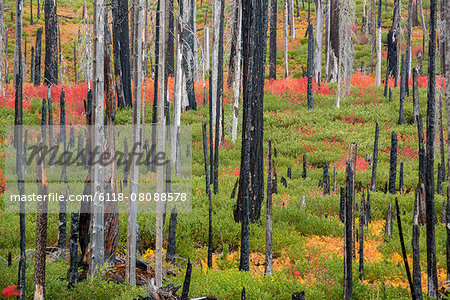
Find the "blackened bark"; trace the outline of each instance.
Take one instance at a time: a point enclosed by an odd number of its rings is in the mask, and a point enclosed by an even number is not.
[[[272,166],[272,155],[271,139],[268,142],[268,174],[267,189],[266,212],[266,233],[265,256],[265,275],[272,275],[272,246],[273,248],[272,240],[273,236],[272,225],[273,220],[272,217],[272,188],[271,184],[272,178],[271,170]]]
[[[34,278],[34,299],[45,299],[45,273],[46,257],[47,235],[47,211],[48,203],[45,199],[44,201],[39,201],[37,205],[37,214],[36,237],[35,267]],[[42,162],[42,149],[40,149],[36,161],[36,177],[39,195],[44,195],[48,194],[48,185],[47,180]]]
[[[307,67],[307,95],[308,109],[313,109],[314,107],[313,101],[312,80],[313,71],[314,63],[314,36],[312,26],[308,20],[309,23],[308,28],[308,46]]]
[[[370,196],[370,192],[368,189],[367,194],[367,198],[365,210],[365,222],[366,228],[370,222],[371,224],[371,207]]]
[[[440,149],[441,162],[440,164],[441,178],[441,182],[446,182],[446,177],[445,158],[445,150],[443,132],[444,131],[443,124],[443,117],[442,112],[443,114],[443,108],[442,106],[443,102],[442,97],[439,101],[439,124],[438,131],[439,129]]]
[[[64,196],[64,200],[59,202],[60,210],[59,210],[58,233],[58,246],[59,256],[65,257],[67,238],[67,228],[66,221],[67,217],[66,212],[66,197],[68,197],[68,193]],[[65,151],[67,150],[66,145],[66,133],[65,126],[66,122],[65,117],[65,93],[63,89],[60,95],[60,135],[58,141],[62,139],[63,146]],[[61,179],[67,184],[67,175],[66,156],[65,154],[64,164],[62,168]]]
[[[438,169],[437,175],[436,192],[437,194],[441,195],[443,194],[442,179],[442,167],[440,163],[439,162],[437,167]]]
[[[208,151],[207,136],[206,123],[203,123],[202,127],[203,139],[203,147],[205,166],[205,175],[206,194],[208,197],[209,204],[208,215],[209,219],[208,224],[208,261],[207,259],[208,268],[212,268],[212,242],[213,238],[212,229],[212,204],[211,197],[210,180],[209,176],[208,157]]]
[[[418,84],[418,78],[419,72],[417,67],[413,69],[413,107],[414,123],[417,124],[417,118],[420,113],[419,103]]]
[[[305,179],[306,177],[306,154],[303,154],[303,158],[302,161],[303,167],[302,178]]]
[[[360,272],[359,279],[364,282],[364,232],[365,218],[365,214],[364,210],[366,205],[365,206],[365,201],[364,190],[361,195],[361,199],[359,217],[359,274]]]
[[[177,214],[177,210],[176,206],[174,206],[171,212],[169,224],[168,243],[166,255],[166,262],[173,264],[175,263],[176,245],[176,234]]]
[[[182,290],[181,299],[182,300],[187,300],[188,298],[189,291],[191,278],[192,266],[192,265],[189,258],[188,261],[185,277]]]
[[[52,0],[45,0],[44,8],[45,14],[45,63],[44,82],[48,85],[54,84],[58,84],[58,62],[57,23],[56,1]]]
[[[419,215],[419,195],[418,193],[419,189],[419,185],[415,192],[414,210],[413,219],[412,242],[413,271],[412,277],[413,283],[413,299],[422,299],[421,277],[420,254],[419,237],[420,239]]]
[[[390,160],[389,184],[389,193],[394,194],[396,189],[395,187],[396,181],[396,177],[397,157],[397,150],[398,140],[396,132],[392,132],[391,139]]]
[[[168,19],[168,33],[167,31],[168,37],[166,51],[166,76],[173,77],[174,75],[174,63],[175,59],[174,52],[174,0],[169,0],[166,5],[168,6]]]
[[[70,266],[67,275],[67,279],[69,283],[69,287],[73,287],[77,283],[78,279],[78,240],[79,232],[78,234],[79,226],[79,213],[71,213],[71,219],[70,242]]]
[[[408,281],[409,282],[411,294],[413,299],[415,299],[414,295],[414,288],[412,280],[409,266],[406,253],[406,249],[404,241],[402,228],[401,219],[401,214],[399,208],[398,199],[396,198],[395,200],[397,220],[400,241],[402,250],[402,254],[404,262],[406,272]]]
[[[426,166],[426,157],[424,143],[424,136],[423,125],[422,116],[419,114],[417,117],[418,136],[419,156],[419,177],[421,174],[423,178],[425,176]]]
[[[32,45],[31,49],[31,53],[30,68],[30,83],[33,83],[34,69],[34,48]]]
[[[403,125],[404,121],[403,106],[405,98],[405,89],[406,81],[405,81],[407,76],[406,71],[406,67],[404,59],[404,56],[402,56],[401,73],[400,92],[400,99],[399,118],[398,123],[399,125]]]
[[[182,63],[184,71],[185,76],[187,99],[188,97],[188,107],[185,108],[188,110],[190,109],[195,110],[197,109],[197,105],[195,97],[194,84],[194,76],[193,72],[194,68],[194,49],[194,10],[193,6],[195,2],[191,0],[186,0],[190,4],[186,6],[182,5],[180,10],[180,14],[185,17],[185,21],[182,34],[183,44],[183,59]],[[221,24],[223,24],[223,10],[222,8],[221,19]],[[221,30],[222,34],[222,41],[223,39],[223,25]],[[219,69],[220,67],[220,57],[219,53]],[[220,68],[218,73],[220,74]],[[222,53],[223,56],[223,50]],[[219,86],[220,89],[220,83]]]
[[[78,80],[77,65],[77,56],[76,47],[76,43],[74,40],[73,47],[74,63],[74,74],[75,84],[78,84]]]
[[[339,217],[341,222],[344,223],[345,221],[345,189],[346,188],[342,187],[340,189],[340,204]]]
[[[129,44],[130,46],[129,33],[128,8],[128,0],[113,0],[117,2],[117,15],[114,15],[114,26],[118,31],[118,39],[117,43],[114,43],[115,47],[119,47],[121,72],[121,78],[122,82],[123,94],[125,102],[125,106],[132,106],[131,81],[130,53]],[[158,28],[158,25],[155,26]]]
[[[374,193],[376,190],[376,174],[377,170],[378,154],[378,150],[379,130],[379,126],[377,121],[376,123],[375,134],[374,145],[372,167],[371,189]]]
[[[158,84],[159,80],[158,76],[159,72],[159,42],[160,28],[159,30],[160,24],[160,0],[158,0],[157,3],[156,15],[155,28],[155,61],[153,85],[154,89],[153,90],[153,95],[152,118],[152,134],[151,153],[151,157],[154,157],[156,149],[156,141],[157,137],[156,126],[157,121],[158,97]],[[156,166],[152,158],[151,172],[156,172]]]
[[[403,160],[401,160],[400,165],[399,182],[399,190],[400,194],[404,195],[403,194],[403,188],[404,182],[403,178],[404,172],[403,174],[404,165]]]
[[[353,173],[350,160],[347,160],[346,167],[346,173],[345,196],[345,227],[344,238],[345,242],[344,251],[344,300],[352,299],[352,271],[353,249],[354,244],[353,239],[353,201],[354,197],[353,184]]]
[[[250,179],[250,153],[251,123],[252,107],[251,103],[253,91],[252,78],[249,74],[252,74],[254,65],[253,61],[254,37],[253,31],[254,29],[254,19],[251,2],[244,2],[242,8],[242,37],[243,47],[242,51],[243,57],[243,114],[241,159],[240,180],[238,196],[238,200],[240,204],[241,239],[240,262],[239,269],[249,271],[249,225]]]
[[[435,90],[436,68],[436,40],[437,6],[437,0],[430,0],[430,24],[429,53],[428,76],[428,89],[427,112],[427,120],[426,141],[427,145],[426,158],[425,184],[426,190],[426,216],[427,220],[426,225],[427,249],[427,263],[428,285],[428,296],[433,298],[437,297],[438,284],[436,262],[435,226],[433,221],[435,217],[434,190],[434,166],[435,116]]]
[[[35,52],[34,71],[34,86],[39,86],[41,83],[41,51],[42,29],[41,27],[37,29],[36,36]]]
[[[271,0],[270,24],[270,39],[269,62],[269,78],[275,80],[276,78],[276,71],[277,49],[277,44],[276,46],[277,38],[277,0]]]
[[[323,171],[323,191],[324,195],[330,194],[330,178],[328,168],[328,163],[326,162],[324,162]]]

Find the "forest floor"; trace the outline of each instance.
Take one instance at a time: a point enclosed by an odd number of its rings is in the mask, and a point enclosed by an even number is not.
[[[267,140],[271,140],[277,150],[275,162],[279,181],[283,176],[287,182],[286,188],[278,181],[278,193],[273,196],[274,213],[274,277],[264,277],[265,218],[250,225],[251,271],[247,274],[238,271],[240,225],[233,221],[233,207],[236,200],[229,197],[239,173],[241,138],[233,143],[229,137],[232,93],[225,89],[225,139],[220,148],[219,181],[219,193],[213,197],[214,262],[212,271],[206,268],[207,247],[208,201],[204,191],[204,166],[201,142],[201,123],[208,120],[208,107],[200,105],[199,110],[182,113],[182,125],[192,126],[192,213],[178,214],[176,266],[164,265],[170,272],[165,282],[179,284],[183,282],[185,259],[190,258],[194,265],[191,296],[210,294],[223,299],[237,299],[244,285],[249,299],[288,299],[293,292],[305,290],[308,299],[339,299],[342,294],[343,270],[343,225],[339,220],[339,192],[324,195],[318,184],[323,177],[323,162],[328,162],[332,183],[334,164],[337,170],[337,191],[344,182],[344,165],[351,142],[357,142],[358,148],[356,182],[365,188],[370,182],[372,168],[365,155],[372,154],[376,121],[380,127],[377,181],[377,192],[370,193],[372,221],[364,231],[365,241],[364,255],[365,281],[358,280],[358,250],[353,265],[355,299],[410,298],[395,219],[392,238],[385,237],[385,221],[388,205],[398,198],[400,207],[408,257],[411,266],[412,211],[418,171],[418,149],[417,126],[413,123],[412,98],[407,96],[404,108],[405,125],[397,125],[399,106],[399,88],[393,88],[393,102],[383,99],[383,88],[374,86],[374,78],[357,73],[352,76],[350,94],[342,101],[340,109],[335,108],[336,84],[314,85],[314,111],[306,108],[306,78],[266,81],[264,105],[264,154],[267,165]],[[94,279],[82,282],[72,291],[66,290],[66,283],[57,278],[65,277],[69,261],[48,262],[47,293],[53,299],[72,297],[77,293],[90,294],[89,299],[102,298],[103,293],[124,299],[144,293],[144,289],[104,282]],[[10,269],[1,258],[0,289],[16,283],[19,240],[18,214],[3,213],[0,217],[0,257],[6,258],[9,250],[15,259]],[[399,135],[398,162],[404,162],[404,193],[384,194],[384,188],[389,175],[390,135],[394,131]],[[57,100],[62,89],[66,92],[67,118],[71,124],[83,123],[79,116],[84,114],[81,102],[87,92],[86,85],[56,86],[52,91],[52,98]],[[152,265],[154,258],[154,214],[142,214],[137,216],[141,227],[140,259]],[[26,86],[24,92],[26,96],[24,124],[40,124],[40,99],[46,96],[46,88]],[[435,227],[440,287],[445,287],[446,265],[445,255],[446,227],[440,222]],[[0,109],[0,123],[2,127],[13,123],[13,91],[8,89],[6,102]],[[426,293],[426,231],[422,226],[420,241],[422,276],[422,288]],[[35,247],[35,214],[27,216],[27,250]],[[48,246],[57,246],[57,215],[49,214]],[[419,95],[421,112],[426,119],[426,77],[419,77]],[[126,215],[121,213],[119,249],[126,249]],[[117,111],[116,124],[131,124],[131,111],[127,109]],[[151,120],[152,81],[148,81],[147,91],[146,122]],[[27,292],[32,293],[33,256],[29,255]],[[436,213],[440,221],[444,197],[436,194]],[[307,177],[302,179],[302,155],[306,153]],[[53,103],[54,120],[59,118],[59,103]],[[287,178],[287,167],[292,168],[292,179]],[[197,92],[197,101],[202,104],[203,94]],[[440,161],[439,151],[436,151],[435,165]],[[359,190],[355,199],[358,204],[362,194]],[[305,195],[306,207],[302,207],[301,200]],[[260,215],[265,216],[265,204]],[[197,91],[203,91],[199,82]],[[172,79],[169,83],[171,90],[173,86]],[[359,219],[356,211],[356,225]]]

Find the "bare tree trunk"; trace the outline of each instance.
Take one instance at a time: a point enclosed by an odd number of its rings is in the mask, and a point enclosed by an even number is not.
[[[423,35],[422,40],[423,43],[422,52],[423,57],[425,54],[425,47],[426,41],[428,41],[426,24],[423,9],[423,5],[422,0],[417,0],[420,12],[420,20],[422,27],[422,31]]]
[[[413,223],[412,244],[413,258],[413,272],[412,276],[413,284],[413,298],[419,300],[423,299],[422,293],[421,280],[420,252],[419,241],[420,236],[419,217],[419,203],[425,199],[419,199],[424,195],[423,190],[422,175],[419,174],[419,183],[416,189],[415,194],[414,208]]]
[[[41,43],[42,35],[42,28],[38,28],[36,35],[35,53],[34,72],[34,86],[39,86],[41,83],[41,49],[42,41]]]
[[[104,103],[104,14],[104,0],[94,0],[94,47],[93,64],[94,68],[93,77],[94,122],[95,126],[93,129],[94,136],[93,137],[94,147],[100,147],[98,154],[100,158],[104,150],[104,130],[103,126],[104,122],[104,115],[103,111]],[[104,264],[104,203],[98,196],[104,192],[104,171],[103,164],[97,163],[92,166],[93,170],[93,187],[92,191],[93,199],[91,203],[92,213],[90,250],[89,273],[98,275]]]
[[[238,19],[237,34],[236,53],[234,59],[235,71],[234,75],[235,77],[233,81],[234,101],[232,115],[233,113],[232,134],[232,141],[234,142],[237,137],[237,133],[239,110],[239,106],[241,83],[241,54],[242,34],[242,30],[241,26],[242,20],[242,4],[238,0]]]
[[[381,62],[382,58],[381,53],[382,49],[381,38],[381,0],[379,0],[378,9],[378,16],[376,33],[377,45],[377,53],[376,72],[376,76],[375,85],[380,87],[381,83]]]
[[[57,29],[57,13],[56,0],[45,0],[45,63],[45,67],[44,82],[48,84],[58,84],[58,56]]]
[[[267,189],[266,212],[266,234],[265,257],[265,275],[272,275],[272,232],[273,234],[272,227],[272,184],[271,186],[272,176],[271,172],[272,166],[272,152],[271,139],[268,142],[268,174]]]
[[[270,23],[270,39],[269,62],[269,78],[272,79],[276,79],[276,71],[277,49],[277,0],[271,0]]]
[[[35,267],[34,274],[34,299],[46,299],[45,290],[45,273],[46,257],[47,235],[47,209],[48,205],[47,201],[39,201],[37,204],[37,214],[36,237]],[[44,167],[42,160],[42,148],[38,151],[36,170],[36,177],[39,195],[48,195],[48,184]]]
[[[285,79],[287,79],[289,75],[288,55],[288,9],[288,0],[283,0],[284,4],[284,50],[285,70]]]
[[[408,11],[407,31],[406,60],[406,80],[405,89],[407,89],[407,93],[409,96],[409,87],[408,82],[411,75],[411,71],[412,51],[412,37],[413,15],[413,0],[409,0]]]
[[[350,160],[347,160],[346,167],[346,173],[345,196],[345,225],[344,238],[345,242],[344,247],[344,300],[351,299],[352,297],[352,264],[354,247],[353,220],[354,193],[353,188],[352,179],[354,175],[352,169]]]
[[[178,136],[179,131],[181,116],[182,102],[182,95],[183,91],[182,86],[183,80],[182,57],[182,49],[183,45],[181,42],[181,24],[179,23],[179,19],[177,19],[175,28],[176,46],[175,82],[174,87],[173,115],[173,121],[171,135],[172,135],[171,142],[171,161],[176,163],[175,165],[179,164],[177,153],[182,150],[179,149]]]
[[[446,52],[446,45],[448,42],[448,25],[446,25],[447,14],[449,13],[447,9],[446,4],[449,0],[441,0],[440,19],[439,33],[440,39],[440,43],[439,47],[440,51],[441,71],[441,76],[446,76],[446,61],[447,57]]]
[[[435,224],[434,226],[435,213],[434,194],[435,190],[434,183],[434,164],[435,116],[435,89],[436,67],[436,46],[437,0],[430,0],[430,28],[429,51],[428,80],[427,120],[426,141],[427,146],[426,157],[427,164],[426,165],[425,183],[426,191],[426,212],[427,260],[428,288],[428,297],[437,298],[438,286],[436,263]]]
[[[5,55],[5,73],[3,87],[3,96],[5,96],[5,85],[8,84],[9,84],[9,72],[8,55],[9,57],[8,50],[8,40],[9,36],[8,31],[8,29],[5,25],[5,45],[4,49]]]
[[[22,30],[15,30],[15,37],[14,58],[13,79],[13,86],[16,86],[16,77],[18,73],[19,53],[20,52],[22,52]],[[23,14],[23,0],[20,0],[15,3],[17,3],[16,16],[16,25],[19,18],[21,23],[22,22]],[[19,43],[17,42],[20,38],[21,42]],[[19,4],[21,5],[20,10],[19,8]]]
[[[372,174],[371,187],[371,191],[376,192],[376,177],[378,158],[378,148],[379,130],[379,126],[377,121],[376,125],[374,143],[374,147],[372,161]]]
[[[328,81],[339,81],[338,85],[338,89],[340,89],[340,82],[339,78],[340,70],[340,63],[339,59],[340,55],[341,33],[341,29],[340,25],[341,21],[340,13],[341,7],[341,0],[330,0],[330,9],[329,31],[328,36],[329,34],[328,61]],[[338,98],[340,93],[338,91]],[[337,104],[340,102],[337,100]],[[339,107],[339,105],[335,106]]]
[[[163,218],[164,204],[159,200],[156,205],[156,243],[155,247],[156,251],[155,260],[155,269],[156,287],[159,288],[162,286],[163,275],[162,270],[162,258],[163,236]],[[165,1],[160,1],[160,25],[159,48],[159,66],[165,66],[165,50],[166,46],[164,40],[166,27],[165,20],[165,15],[166,11],[165,6],[166,5]],[[165,131],[165,122],[164,101],[159,101],[158,106],[158,121],[157,144],[157,153],[164,153]],[[164,165],[157,165],[157,188],[156,192],[160,194],[164,192]],[[158,76],[159,84],[159,99],[165,99],[166,86],[164,86],[165,68],[160,67]]]
[[[294,9],[294,1],[292,0],[288,0],[291,2],[287,5],[290,5],[290,17],[289,15],[290,21],[290,35],[292,39],[294,39],[296,38],[295,31],[295,26]]]
[[[136,150],[132,151],[137,154],[141,152],[141,135],[140,130],[141,104],[142,98],[141,89],[142,75],[141,71],[142,65],[143,24],[144,0],[134,0],[134,5],[136,10],[134,16],[135,31],[137,38],[133,41],[136,54],[134,57],[134,70],[133,85],[134,89],[133,93],[134,97],[133,102],[133,119],[132,148]],[[136,283],[136,268],[137,236],[137,201],[130,201],[128,209],[127,244],[126,278],[127,282]],[[132,155],[130,183],[130,199],[136,196],[138,192],[139,166],[139,155]],[[164,63],[160,65],[160,73],[164,74]],[[160,97],[160,105],[164,105],[164,97]],[[166,35],[162,34],[159,38],[164,41]],[[164,114],[164,109],[161,109],[160,113]],[[164,76],[159,79],[163,82]],[[164,15],[164,11],[159,12]],[[160,86],[164,88],[164,83]],[[164,19],[162,19],[164,24]]]
[[[446,241],[447,271],[447,281],[450,281],[450,202],[447,197],[446,216],[446,229],[447,237]],[[446,95],[447,131],[447,140],[450,138],[450,84],[446,83]],[[444,22],[445,22],[444,27],[448,29],[450,26],[450,1],[445,1],[446,5],[446,12]],[[450,62],[448,59],[444,62],[446,63],[445,70],[446,71],[445,76],[447,83],[450,76]],[[447,36],[447,40],[445,45],[446,57],[449,58],[450,56],[450,44]],[[448,180],[446,181],[450,182],[450,154],[447,158],[448,163],[447,167],[448,173],[447,172]],[[448,154],[450,149],[450,144],[447,142],[447,148]],[[447,190],[448,195],[450,192],[450,188],[448,185]]]
[[[316,82],[321,82],[322,73],[322,55],[323,33],[323,0],[316,0],[316,4],[315,13],[316,11],[315,20],[315,36],[314,43],[315,41],[314,52],[315,55],[314,62],[315,78]]]

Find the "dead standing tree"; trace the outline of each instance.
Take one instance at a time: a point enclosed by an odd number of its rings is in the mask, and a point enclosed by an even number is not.
[[[97,161],[102,157],[104,141],[104,110],[104,35],[104,8],[104,0],[94,0],[94,27],[93,80],[93,113],[95,127],[91,128],[94,148],[100,147],[99,151],[92,152],[91,155],[99,155],[99,158],[95,157],[93,161]],[[104,171],[103,164],[95,163],[91,168],[93,172],[91,180],[92,187],[91,191],[93,199],[91,203],[92,220],[90,230],[90,248],[89,273],[98,275],[104,264],[104,203],[98,196],[104,192]]]
[[[57,11],[56,0],[45,0],[45,7],[44,5],[45,13],[45,63],[44,82],[49,85],[54,84],[58,84],[58,59],[57,26]]]
[[[141,136],[140,129],[141,105],[142,97],[141,93],[142,71],[142,49],[143,42],[142,38],[137,38],[133,41],[135,44],[136,54],[134,57],[134,70],[133,85],[134,89],[133,94],[133,112],[132,121],[133,125],[132,138],[132,146],[134,155],[131,155],[130,186],[130,197],[134,197],[138,192],[139,166],[139,154],[141,151]],[[128,209],[127,244],[126,277],[127,282],[136,283],[136,267],[137,235],[137,201],[130,201]],[[143,29],[144,0],[134,0],[134,4],[136,9],[134,16],[135,31],[138,37],[142,37]],[[161,66],[160,71],[160,76],[160,84],[164,79],[164,74],[165,68]],[[163,187],[158,176],[158,191],[161,193]],[[159,97],[160,109],[164,104],[163,97]],[[162,262],[162,253],[160,258],[157,253],[157,264],[159,258]],[[164,109],[161,109],[160,114],[164,114]],[[158,175],[161,176],[160,171],[158,166]],[[164,34],[160,38],[164,41]],[[161,88],[164,89],[164,84],[161,84]],[[159,12],[164,16],[164,11]],[[164,67],[164,62],[159,65]],[[157,231],[157,243],[159,236]],[[155,273],[159,276],[162,274]],[[159,283],[158,287],[162,286]],[[158,243],[156,249],[158,250]]]
[[[426,141],[426,165],[425,176],[426,198],[426,212],[427,260],[428,288],[428,297],[437,298],[438,284],[436,262],[435,225],[433,221],[435,218],[435,213],[434,194],[435,190],[434,183],[434,157],[435,123],[435,99],[436,93],[435,89],[436,77],[436,45],[437,13],[437,0],[430,0],[430,28],[429,51],[428,80],[427,120]]]
[[[270,23],[270,34],[269,67],[269,78],[272,79],[276,79],[276,71],[277,49],[277,14],[277,0],[271,0]]]
[[[315,22],[314,55],[314,67],[315,81],[320,83],[322,75],[322,56],[323,34],[323,0],[315,0],[315,11],[316,13],[315,18]]]
[[[447,261],[447,280],[450,281],[450,218],[450,201],[447,199],[446,214],[446,223],[447,239],[446,243]],[[446,101],[447,123],[447,141],[450,137],[450,84],[446,84]],[[450,28],[450,1],[446,1],[446,16],[444,20],[446,28]],[[450,62],[447,58],[446,62],[445,72],[446,80],[450,79]],[[450,155],[448,155],[447,160],[447,176],[449,177],[447,181],[450,182]],[[448,59],[450,56],[450,44],[447,39],[445,46],[446,56]],[[447,150],[450,154],[450,144],[447,142]],[[447,190],[448,195],[450,192],[450,188],[448,185]]]
[[[23,75],[22,52],[18,50],[18,65],[15,86],[15,118],[14,123],[15,127],[14,132],[14,143],[16,151],[16,170],[18,182],[18,187],[20,197],[25,196],[24,174],[25,176],[25,165],[23,157],[23,131],[22,127],[23,123]],[[19,299],[25,299],[26,255],[25,215],[25,202],[21,201],[20,206],[19,222],[20,226],[20,252],[18,276],[18,281]],[[23,1],[21,0],[16,1],[16,32],[18,36],[22,36]],[[22,40],[21,38],[15,41],[17,49],[22,49]]]

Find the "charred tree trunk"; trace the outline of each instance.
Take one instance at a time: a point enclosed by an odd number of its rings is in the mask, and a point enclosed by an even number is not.
[[[365,206],[364,190],[361,195],[360,209],[359,216],[359,274],[360,272],[359,279],[364,282],[364,232],[365,218],[365,214],[364,210],[366,205]]]
[[[121,80],[123,92],[118,93],[119,96],[123,94],[125,106],[132,106],[131,79],[130,54],[130,49],[128,13],[128,0],[114,0],[114,4],[117,5],[117,13],[113,15],[114,36],[116,36],[114,44],[114,54],[116,67],[120,60],[120,66],[119,70],[116,70],[116,80]],[[117,78],[118,71],[120,74],[120,78]],[[115,7],[113,4],[113,12]],[[121,104],[119,101],[119,108]]]
[[[430,0],[430,29],[429,52],[428,79],[427,121],[426,140],[426,168],[425,173],[426,201],[426,212],[427,260],[428,288],[428,297],[437,298],[438,285],[436,263],[435,225],[434,224],[435,215],[434,192],[434,165],[435,117],[435,90],[436,68],[436,34],[437,12],[437,0]]]
[[[399,236],[402,250],[402,254],[404,262],[406,272],[408,281],[409,283],[411,294],[413,299],[415,299],[414,294],[414,288],[412,280],[409,266],[406,253],[406,249],[404,241],[402,228],[401,221],[401,213],[399,209],[398,199],[397,198],[395,199],[396,211],[398,228],[399,232]]]
[[[55,0],[45,0],[45,4],[44,8],[45,12],[45,67],[44,82],[48,85],[54,84],[58,84],[58,48],[57,37],[57,8]]]
[[[419,238],[420,238],[419,215],[419,203],[424,200],[419,198],[423,195],[420,191],[421,185],[420,181],[415,192],[414,210],[413,221],[412,239],[413,263],[413,272],[412,276],[413,284],[413,299],[419,300],[423,299],[422,293],[421,282],[421,276],[420,255]]]
[[[397,148],[398,140],[396,132],[392,132],[391,139],[390,160],[389,184],[389,192],[394,195],[396,188],[395,189],[396,180],[396,176],[397,156]]]
[[[392,215],[392,205],[393,204],[389,203],[388,208],[386,219],[385,230],[385,234],[388,238],[392,238],[392,226],[393,228],[392,220],[393,216]]]
[[[307,68],[307,95],[308,109],[311,109],[310,110],[314,108],[313,101],[312,81],[314,62],[314,39],[312,26],[308,18],[308,47]]]
[[[405,99],[405,95],[406,75],[407,77],[406,71],[406,67],[404,59],[404,56],[402,56],[401,72],[400,89],[400,101],[399,116],[398,125],[403,125],[404,122],[403,105]]]
[[[418,68],[414,68],[413,71],[413,107],[414,123],[417,124],[417,117],[419,116],[420,112],[419,103],[418,84],[418,79],[419,73]]]
[[[346,168],[346,175],[345,198],[345,224],[344,239],[345,243],[344,250],[344,300],[351,299],[352,297],[352,271],[353,249],[354,242],[353,241],[353,204],[354,194],[352,180],[353,182],[353,173],[350,161],[347,159]]]
[[[37,213],[36,243],[35,263],[34,282],[34,299],[45,299],[45,271],[46,257],[47,235],[47,207],[48,205],[47,201],[38,202]],[[36,169],[36,178],[38,186],[38,191],[39,195],[44,195],[48,194],[48,186],[45,169],[42,160],[42,149],[40,149],[38,153]]]
[[[269,139],[268,144],[268,174],[267,189],[266,212],[266,234],[265,257],[265,275],[272,275],[272,233],[273,235],[272,226],[272,184],[271,186],[272,176],[271,172],[272,164],[272,151],[271,142]]]
[[[36,38],[35,51],[34,72],[34,86],[39,86],[41,83],[41,51],[42,29],[41,27],[37,29]]]
[[[277,50],[277,0],[271,0],[270,23],[270,39],[269,62],[269,78],[272,79],[276,79],[276,72]]]
[[[78,235],[79,225],[79,217],[78,213],[71,213],[71,221],[70,244],[70,266],[68,270],[67,277],[69,284],[69,288],[74,286],[78,281],[78,241],[79,233]]]

